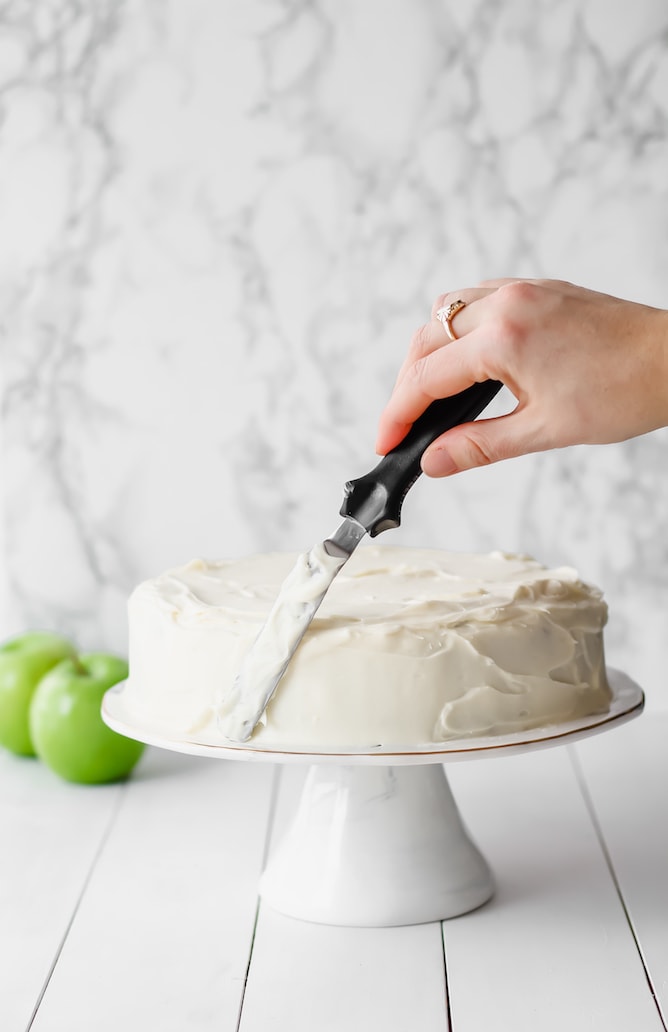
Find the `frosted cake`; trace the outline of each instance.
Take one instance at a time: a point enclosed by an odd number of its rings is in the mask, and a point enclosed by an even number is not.
[[[606,711],[610,698],[604,664],[603,633],[608,611],[599,591],[583,583],[572,568],[547,569],[531,558],[500,553],[466,554],[394,547],[360,546],[335,580],[250,741],[259,745],[336,748],[425,745],[454,738],[513,732]],[[242,660],[257,635],[296,556],[277,552],[231,561],[196,560],[138,585],[129,602],[129,681],[123,695],[129,714],[156,733],[207,743],[225,744],[220,721]]]

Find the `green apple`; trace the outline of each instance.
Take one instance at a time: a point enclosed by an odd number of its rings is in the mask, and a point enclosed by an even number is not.
[[[18,755],[34,756],[35,752],[29,730],[29,713],[31,701],[39,681],[54,667],[65,659],[75,657],[75,647],[65,638],[57,634],[46,632],[29,632],[13,638],[0,646],[0,744]]]
[[[142,754],[145,745],[116,733],[104,723],[101,714],[101,704],[104,693],[113,685],[127,678],[128,668],[126,661],[117,656],[100,653],[92,653],[62,661],[41,680],[34,695],[30,710],[30,730],[37,755],[55,772],[69,781],[91,784],[118,780],[128,775]]]

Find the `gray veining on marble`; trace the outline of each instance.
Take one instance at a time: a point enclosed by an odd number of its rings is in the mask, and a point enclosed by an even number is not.
[[[2,634],[36,624],[70,630],[87,646],[125,648],[125,598],[136,581],[194,556],[305,547],[334,528],[344,481],[371,468],[376,421],[410,337],[440,291],[501,274],[562,277],[663,307],[668,306],[668,11],[663,0],[573,0],[442,2],[200,0],[0,3],[0,274],[4,336],[2,359]],[[393,540],[447,547],[529,551],[545,561],[570,563],[603,587],[611,605],[608,656],[647,687],[651,705],[665,704],[666,626],[668,622],[668,435],[663,431],[626,444],[523,458],[441,483],[421,481],[406,501],[403,526]]]

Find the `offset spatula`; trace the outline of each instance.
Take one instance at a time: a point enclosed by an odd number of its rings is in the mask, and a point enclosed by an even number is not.
[[[300,558],[284,583],[264,625],[244,660],[231,692],[218,709],[219,726],[228,740],[246,742],[264,714],[267,705],[333,580],[366,533],[373,537],[386,530],[399,526],[404,497],[421,473],[420,460],[428,445],[449,428],[476,419],[503,386],[495,380],[474,385],[455,397],[434,401],[412,426],[406,437],[367,474],[346,484],[344,499],[340,513],[345,519],[333,534]]]

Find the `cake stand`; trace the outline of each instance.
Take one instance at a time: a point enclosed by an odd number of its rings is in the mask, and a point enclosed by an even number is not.
[[[249,761],[310,764],[295,817],[282,841],[274,848],[260,881],[260,895],[269,906],[292,917],[327,924],[353,926],[389,926],[430,922],[460,915],[485,903],[495,890],[489,866],[467,832],[449,787],[444,764],[455,761],[503,755],[563,744],[603,731],[641,714],[645,699],[640,688],[624,674],[611,670],[608,674],[613,696],[608,713],[518,733],[462,739],[424,746],[312,751],[256,744],[224,745],[202,738],[174,738],[142,725],[130,708],[125,682],[114,687],[104,697],[102,711],[105,722],[118,732],[156,746],[190,754]]]

